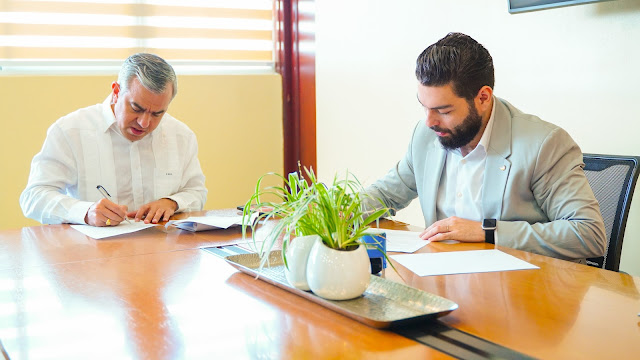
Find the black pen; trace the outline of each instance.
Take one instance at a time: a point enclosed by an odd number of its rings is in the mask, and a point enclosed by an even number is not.
[[[111,199],[111,197],[107,190],[103,187],[103,186],[99,185],[96,187],[105,199]],[[125,213],[125,217],[124,220],[128,222],[127,223],[131,224],[126,215]]]

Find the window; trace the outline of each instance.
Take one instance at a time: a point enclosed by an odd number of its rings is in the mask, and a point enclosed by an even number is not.
[[[21,73],[116,73],[125,57],[137,52],[151,52],[163,57],[173,65],[178,73],[243,72],[273,72],[274,65],[273,16],[273,0],[0,0],[0,74]]]

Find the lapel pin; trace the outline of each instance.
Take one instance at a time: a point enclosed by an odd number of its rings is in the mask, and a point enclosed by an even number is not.
[[[506,170],[506,166],[504,165],[502,165],[499,169],[502,171]]]

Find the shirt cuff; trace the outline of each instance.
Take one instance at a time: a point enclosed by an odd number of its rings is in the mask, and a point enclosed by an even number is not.
[[[67,222],[74,224],[86,224],[85,217],[87,213],[93,202],[79,201],[71,207],[68,212],[68,216]]]

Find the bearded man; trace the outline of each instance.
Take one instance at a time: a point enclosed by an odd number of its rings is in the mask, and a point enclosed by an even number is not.
[[[605,228],[598,204],[583,172],[582,151],[566,131],[535,116],[523,113],[506,101],[494,96],[494,69],[491,55],[481,44],[465,34],[451,33],[424,50],[417,59],[416,74],[418,81],[417,98],[426,113],[426,119],[416,125],[406,156],[384,176],[365,190],[373,199],[379,199],[394,212],[405,207],[415,198],[419,197],[426,228],[421,235],[422,239],[431,241],[454,240],[462,242],[486,242],[562,259],[584,263],[586,258],[602,256],[606,248]],[[368,206],[376,207],[373,200]]]

